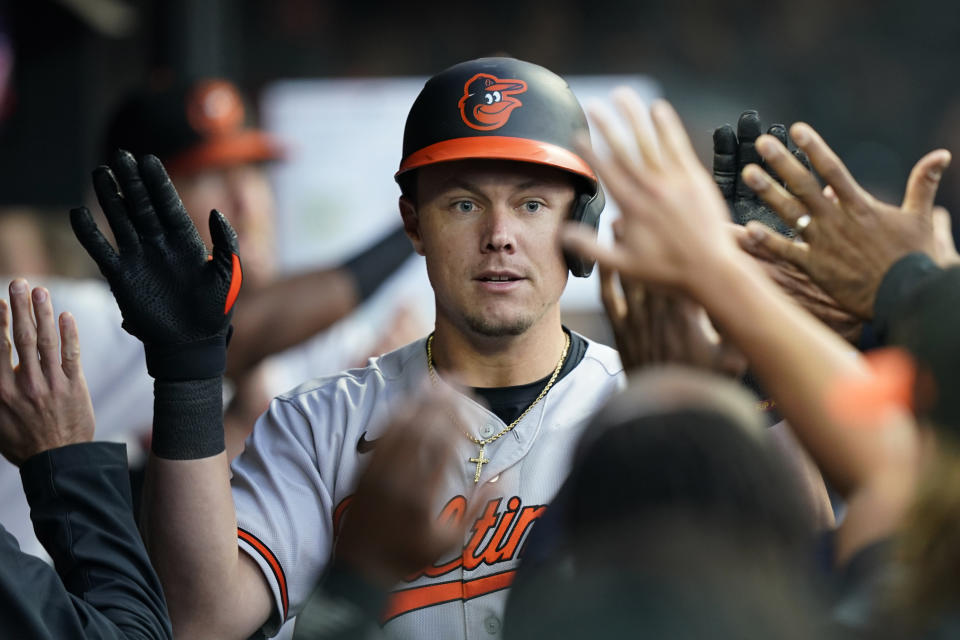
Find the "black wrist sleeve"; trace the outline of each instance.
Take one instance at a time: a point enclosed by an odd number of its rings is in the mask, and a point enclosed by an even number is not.
[[[217,376],[212,378],[182,381],[154,380],[154,414],[152,448],[154,454],[161,458],[181,460],[199,459],[216,455],[225,449],[222,403],[222,377]]]
[[[910,299],[910,295],[929,277],[942,271],[927,254],[917,252],[909,254],[896,262],[888,269],[879,286],[875,297],[873,327],[878,342],[882,345],[888,343],[891,321],[896,312]]]
[[[400,227],[361,253],[355,256],[341,267],[350,273],[354,278],[360,300],[365,300],[402,264],[413,251],[412,245],[403,228]]]

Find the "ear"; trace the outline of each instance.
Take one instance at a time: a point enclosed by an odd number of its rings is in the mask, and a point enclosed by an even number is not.
[[[415,203],[404,195],[399,198],[399,206],[405,232],[411,241],[415,251],[421,256],[425,255],[424,252],[422,239],[419,228],[419,217]]]

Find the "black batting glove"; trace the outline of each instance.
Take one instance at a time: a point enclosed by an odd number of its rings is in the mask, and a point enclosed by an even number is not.
[[[783,222],[780,218],[742,179],[742,170],[750,163],[756,164],[769,173],[774,179],[778,179],[775,172],[767,166],[755,148],[755,142],[763,130],[757,111],[750,110],[742,113],[739,118],[736,133],[731,125],[726,124],[714,130],[713,136],[714,148],[713,171],[714,178],[728,204],[734,222],[743,226],[751,220],[757,220],[787,237],[794,237],[794,230]],[[787,128],[782,124],[773,124],[766,132],[779,139],[786,147],[788,143]],[[793,153],[808,168],[810,163],[802,152],[798,150]]]
[[[71,209],[71,223],[77,237],[106,278],[121,310],[124,329],[144,343],[148,373],[155,378],[152,450],[157,456],[169,459],[197,459],[216,455],[225,450],[222,411],[222,382],[232,313],[242,279],[236,234],[222,214],[214,209],[208,218],[214,250],[209,254],[159,159],[149,154],[137,162],[129,152],[119,151],[110,166],[100,166],[92,172],[95,191],[118,245],[115,251],[97,227],[86,207]]]
[[[153,155],[144,156],[138,163],[130,153],[120,150],[111,165],[97,167],[93,173],[94,189],[117,243],[116,252],[97,227],[87,209],[83,207],[71,210],[71,222],[77,238],[97,264],[109,283],[123,316],[123,328],[144,343],[148,371],[155,379],[172,381],[201,379],[222,375],[225,367],[226,344],[233,308],[242,278],[235,231],[216,209],[210,213],[209,222],[214,251],[210,255],[160,161]]]

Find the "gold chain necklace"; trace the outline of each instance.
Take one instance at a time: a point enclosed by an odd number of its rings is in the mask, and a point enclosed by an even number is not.
[[[454,423],[458,425],[469,440],[480,446],[479,454],[475,457],[467,460],[476,464],[474,483],[478,483],[483,465],[491,461],[485,457],[485,447],[513,430],[519,423],[545,396],[556,380],[566,359],[570,345],[570,335],[565,333],[565,342],[561,356],[549,380],[538,396],[517,418],[498,433],[486,439],[476,438],[462,427],[454,414],[449,415]],[[434,364],[432,349],[434,335],[432,332],[427,340],[427,358],[428,370],[433,387],[439,387],[439,379]]]

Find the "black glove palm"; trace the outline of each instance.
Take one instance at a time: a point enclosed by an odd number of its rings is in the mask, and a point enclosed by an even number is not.
[[[192,380],[222,375],[225,365],[225,353],[233,307],[242,279],[235,232],[219,211],[211,211],[209,221],[214,250],[210,256],[159,159],[150,155],[142,158],[139,165],[131,154],[120,151],[111,166],[101,166],[93,171],[94,189],[116,239],[118,251],[114,250],[97,227],[86,207],[71,210],[71,221],[75,234],[108,281],[124,318],[122,327],[145,344],[148,372],[159,380]]]
[[[761,124],[757,111],[745,111],[740,115],[736,133],[729,124],[718,128],[713,133],[714,150],[713,171],[714,178],[729,205],[734,223],[743,225],[752,220],[757,220],[780,233],[789,237],[795,236],[794,230],[783,222],[779,217],[742,179],[742,171],[749,163],[757,164],[776,179],[775,172],[767,166],[755,148],[755,142],[761,133]],[[774,123],[766,133],[779,139],[786,147],[788,143],[786,126]],[[810,166],[804,154],[796,150],[795,155],[806,166]]]

